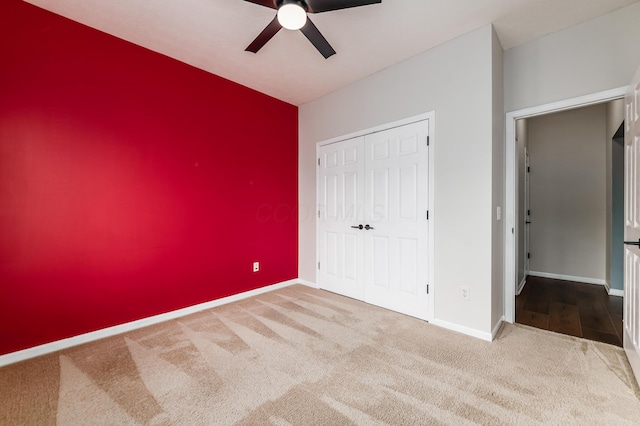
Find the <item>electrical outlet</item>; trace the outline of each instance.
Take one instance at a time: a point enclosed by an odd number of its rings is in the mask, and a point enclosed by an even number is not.
[[[461,286],[460,289],[460,299],[469,301],[469,288],[467,287]]]
[[[254,262],[253,265],[253,272],[258,272],[260,269],[260,263],[258,262]]]

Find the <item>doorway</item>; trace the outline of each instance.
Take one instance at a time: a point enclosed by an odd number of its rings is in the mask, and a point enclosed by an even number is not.
[[[612,244],[612,212],[623,213],[623,206],[612,204],[614,152],[613,137],[624,118],[623,100],[618,100],[533,117],[519,122],[517,138],[522,157],[519,187],[524,188],[520,221],[524,230],[524,243],[519,252],[518,275],[526,279],[526,285],[516,299],[516,322],[566,334],[622,345],[622,298],[608,294],[611,278],[612,248],[620,249],[622,241]],[[618,283],[617,292],[622,292],[622,283]],[[622,164],[623,158],[616,158],[618,164]],[[616,271],[622,274],[622,263]],[[614,154],[623,154],[622,150],[616,150]]]
[[[512,112],[506,115],[506,160],[505,235],[512,238],[505,238],[505,320],[509,322],[515,322],[516,304],[515,297],[521,282],[518,278],[518,252],[519,244],[522,244],[523,218],[519,201],[521,190],[518,185],[520,173],[519,156],[519,151],[516,138],[516,120],[540,116],[542,115],[615,100],[624,97],[626,87],[624,87],[568,100]],[[535,215],[531,215],[531,221],[535,223]]]

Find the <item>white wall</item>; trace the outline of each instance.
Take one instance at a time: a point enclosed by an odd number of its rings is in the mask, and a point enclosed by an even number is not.
[[[528,141],[530,160],[530,200],[531,218],[530,233],[531,271],[574,277],[581,277],[604,282],[606,274],[606,137],[607,105],[601,104],[532,118],[528,120]]]
[[[438,322],[486,335],[492,328],[492,305],[499,302],[492,299],[492,293],[497,293],[492,287],[492,243],[500,239],[498,232],[493,230],[495,217],[493,149],[499,136],[494,132],[492,112],[495,107],[492,74],[494,64],[491,26],[486,26],[384,70],[299,108],[299,195],[300,211],[299,246],[299,277],[314,283],[316,274],[315,205],[316,142],[435,110],[436,133],[431,153],[435,155],[434,204],[431,208],[432,218],[435,222],[435,281],[432,285],[435,304],[434,315]],[[464,301],[459,298],[460,285],[470,288],[470,301]]]
[[[504,55],[505,111],[513,111],[594,93],[628,85],[640,63],[640,2],[568,29],[548,35],[523,45],[507,50]]]

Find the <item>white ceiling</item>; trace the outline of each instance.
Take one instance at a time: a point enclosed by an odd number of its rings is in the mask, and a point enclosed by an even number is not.
[[[505,50],[545,35],[583,22],[640,0],[383,0],[380,4],[310,15],[313,21],[338,53],[326,61],[299,31],[282,30],[256,54],[243,51],[249,44],[275,16],[275,10],[240,0],[26,0],[31,3],[76,21],[205,70],[295,105],[301,105],[417,54],[489,23],[493,23]]]

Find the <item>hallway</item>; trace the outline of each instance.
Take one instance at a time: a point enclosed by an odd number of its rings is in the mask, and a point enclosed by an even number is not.
[[[603,286],[528,276],[526,285],[520,295],[516,297],[516,322],[521,324],[615,345],[622,346],[622,319],[623,297],[609,296]]]

